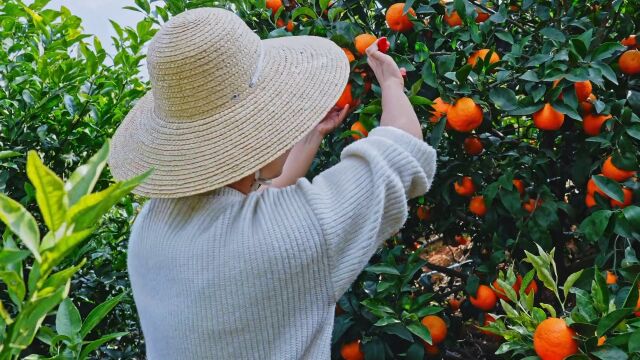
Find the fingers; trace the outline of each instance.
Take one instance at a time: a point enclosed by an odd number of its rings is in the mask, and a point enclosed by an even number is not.
[[[379,52],[378,49],[377,41],[374,41],[365,51],[368,56],[372,56],[370,55],[373,53]]]
[[[339,123],[343,121],[346,117],[350,109],[350,104],[347,104],[340,112],[338,116],[338,121]]]

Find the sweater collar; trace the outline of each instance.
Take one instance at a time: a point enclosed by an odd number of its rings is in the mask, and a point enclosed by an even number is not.
[[[218,197],[241,198],[245,198],[247,195],[233,188],[227,186],[223,186],[215,190],[211,193],[215,196]]]

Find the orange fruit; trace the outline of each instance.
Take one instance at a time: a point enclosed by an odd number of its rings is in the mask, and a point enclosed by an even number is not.
[[[471,241],[471,237],[467,235],[456,235],[455,237],[455,241],[460,245],[466,245],[470,243]]]
[[[462,25],[462,20],[456,11],[453,11],[449,16],[449,14],[445,12],[444,17],[445,22],[450,26],[453,27]]]
[[[609,119],[613,117],[610,115],[586,114],[583,118],[583,129],[586,134],[590,136],[596,136],[600,134],[602,125]]]
[[[525,294],[530,294],[532,291],[535,295],[536,294],[538,290],[538,286],[536,281],[534,280],[532,280],[527,287],[526,289],[525,287]],[[521,276],[519,275],[518,276],[521,280]]]
[[[624,208],[632,204],[633,198],[633,193],[631,189],[627,188],[622,188],[623,192],[624,198],[623,196],[624,201],[622,202],[616,201],[618,200],[612,199],[610,200],[611,206],[614,207]]]
[[[602,190],[598,187],[593,179],[591,177],[587,183],[587,194],[594,195],[592,194],[597,193],[603,196],[604,197],[608,197],[604,192],[603,190]],[[601,175],[603,174],[598,174]]]
[[[602,166],[602,172],[603,176],[618,182],[623,182],[634,176],[636,173],[636,171],[623,170],[615,166],[612,162],[612,158],[610,155],[605,161]]]
[[[377,41],[377,37],[375,35],[369,34],[361,34],[357,36],[356,36],[354,40],[354,45],[356,49],[360,55],[365,55],[366,53],[366,49],[372,44]]]
[[[529,201],[524,203],[523,205],[523,209],[530,213],[531,213],[535,210],[540,207],[543,202],[541,199],[538,199],[537,203],[535,199],[529,199]]]
[[[451,297],[448,301],[448,303],[453,313],[459,310],[461,303],[462,302],[458,299]]]
[[[483,120],[483,113],[482,108],[473,101],[473,99],[466,97],[458,99],[453,105],[451,105],[447,113],[447,123],[455,130],[461,132],[469,132],[480,126]]]
[[[486,203],[485,205],[484,197],[480,195],[481,196],[476,196],[471,199],[470,201],[469,208],[470,212],[478,216],[483,216],[486,214],[487,210]]]
[[[351,126],[350,130],[353,131],[357,131],[361,133],[364,137],[368,137],[368,132],[367,130],[361,122],[357,121]],[[356,140],[360,140],[361,136],[357,134],[352,134],[352,138]]]
[[[592,93],[592,85],[590,81],[589,80],[585,80],[585,81],[575,83],[574,86],[578,101],[581,102],[587,100],[587,99]]]
[[[639,290],[639,296],[637,301],[636,306],[634,310],[635,311],[634,314],[636,317],[640,317],[640,288]]]
[[[358,340],[348,343],[342,345],[340,353],[344,360],[365,360],[364,354],[361,350],[360,346],[360,342],[361,341]]]
[[[482,326],[485,327],[489,326],[492,323],[496,321],[496,319],[491,315],[487,313],[484,313],[484,318]],[[481,329],[479,331],[486,335],[493,338],[501,338],[500,336],[490,331]]]
[[[622,40],[621,41],[621,45],[629,47],[634,48],[637,46],[637,42],[636,35],[630,35],[630,36]]]
[[[582,111],[583,115],[588,114],[592,112],[594,108],[594,103],[596,99],[595,95],[591,94],[590,94],[585,101],[580,102],[580,108]]]
[[[624,53],[623,53],[619,59],[619,64],[620,70],[624,73],[628,75],[633,75],[640,74],[640,50],[628,50]]]
[[[497,297],[505,301],[509,302],[510,300],[507,296],[504,290],[500,285],[496,279],[492,284],[493,288],[494,291]],[[522,280],[522,276],[518,276],[515,282],[512,286],[513,290],[517,293],[519,292]]]
[[[475,52],[468,58],[467,63],[471,65],[473,67],[475,67],[479,59],[482,59],[486,64],[487,58],[487,56],[490,51],[490,49],[482,49]],[[490,64],[493,64],[499,61],[500,61],[500,56],[495,52],[493,52],[488,60]]]
[[[287,24],[286,28],[288,32],[292,32],[294,29],[294,25],[293,21],[289,20]]]
[[[352,96],[351,85],[352,84],[348,83],[342,93],[336,104],[337,107],[343,108],[347,105],[353,106],[355,102]]]
[[[282,0],[267,0],[266,3],[266,7],[270,9],[271,9],[272,15],[276,13],[277,12],[279,8],[283,6]]]
[[[472,305],[477,308],[486,311],[492,310],[495,306],[498,299],[495,293],[489,286],[485,285],[479,285],[475,296],[468,297]]]
[[[598,338],[597,346],[601,346],[605,344],[607,338],[605,337],[607,336],[602,336]]]
[[[535,353],[543,360],[561,360],[578,352],[578,344],[574,337],[576,332],[570,328],[563,319],[557,318],[547,318],[538,325],[534,333],[533,342]]]
[[[561,128],[564,122],[564,114],[556,110],[547,102],[544,107],[535,113],[533,114],[533,118],[534,124],[537,128],[543,130],[552,131],[557,130]]]
[[[589,208],[590,208],[596,205],[596,201],[594,195],[590,194],[587,194],[585,198],[585,205]]]
[[[467,137],[464,141],[464,148],[467,154],[474,156],[477,155],[481,154],[483,150],[483,145],[480,139],[476,136],[469,136],[471,137]]]
[[[520,195],[524,195],[525,191],[525,186],[523,181],[519,179],[514,179],[513,182],[514,187],[515,187],[520,194]]]
[[[421,220],[425,221],[430,219],[431,215],[431,213],[430,208],[429,208],[426,206],[419,206],[417,210],[417,217]]]
[[[405,32],[410,30],[413,28],[413,24],[410,20],[407,14],[403,14],[403,9],[406,3],[395,3],[388,8],[386,14],[386,22],[388,27],[392,30],[398,32]],[[416,13],[413,8],[410,8],[408,13],[415,17]]]
[[[468,176],[464,176],[461,180],[461,182],[457,180],[454,184],[454,189],[456,193],[462,196],[471,196],[475,193],[476,189],[474,184],[472,178]]]
[[[613,272],[609,271],[607,271],[606,274],[606,284],[609,285],[613,285],[617,284],[617,280],[618,278]]]
[[[432,116],[430,117],[430,121],[433,123],[437,123],[442,117],[442,116],[446,115],[450,107],[450,104],[446,102],[440,97],[439,97],[435,99],[434,99],[431,106],[433,109],[433,111],[431,111]]]
[[[352,62],[355,60],[355,57],[351,51],[347,48],[342,48],[342,49],[347,57],[349,62],[351,63]]]
[[[429,315],[422,318],[421,322],[429,331],[431,335],[432,339],[432,344],[436,345],[440,343],[445,340],[447,333],[447,326],[444,320],[437,316],[433,315]]]
[[[428,355],[426,356],[431,358],[435,357],[439,355],[439,349],[437,345],[431,345],[423,341],[423,343],[425,350],[425,354]]]
[[[477,16],[475,20],[476,23],[481,23],[489,19],[491,15],[487,13],[482,11],[478,8],[476,8]]]

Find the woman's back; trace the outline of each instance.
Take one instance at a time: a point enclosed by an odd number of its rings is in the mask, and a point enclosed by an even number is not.
[[[151,199],[144,207],[134,225],[130,241],[129,268],[133,291],[147,345],[147,356],[152,359],[329,359],[335,303],[355,279],[381,242],[400,229],[406,219],[407,199],[423,194],[429,188],[435,169],[435,151],[423,142],[396,128],[380,127],[372,131],[369,137],[348,146],[342,153],[341,162],[314,178],[312,183],[303,178],[290,187],[245,194],[226,186],[207,194],[175,199]]]

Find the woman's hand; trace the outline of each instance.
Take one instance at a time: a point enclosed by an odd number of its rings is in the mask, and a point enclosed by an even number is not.
[[[316,127],[315,129],[317,133],[323,137],[328,134],[336,128],[346,119],[350,106],[346,105],[342,110],[340,107],[336,106],[333,107]]]
[[[377,42],[375,42],[366,49],[367,61],[374,73],[381,87],[382,88],[389,87],[397,87],[404,88],[404,81],[402,75],[398,66],[391,56],[383,53],[378,50]]]

